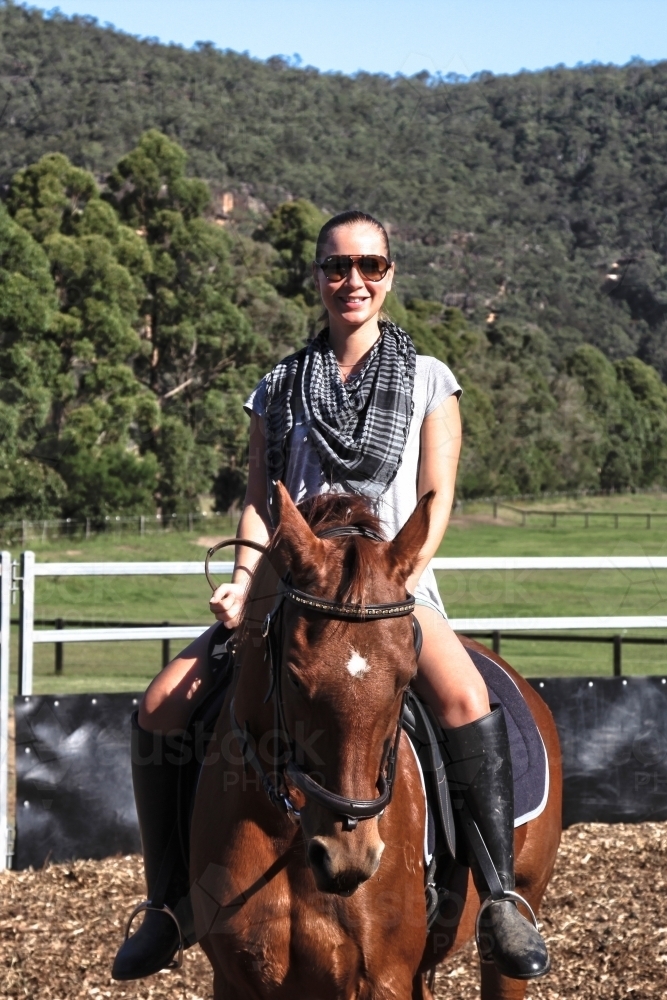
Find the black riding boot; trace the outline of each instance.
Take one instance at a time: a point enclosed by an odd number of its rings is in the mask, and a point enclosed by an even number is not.
[[[484,900],[478,921],[478,944],[481,961],[493,962],[503,976],[518,979],[534,978],[549,972],[550,962],[545,943],[536,928],[519,911],[514,901],[502,895],[515,890],[514,859],[514,812],[512,768],[506,724],[502,707],[496,706],[489,714],[464,726],[443,730],[451,763],[447,769],[454,802],[458,799],[462,830],[469,848],[469,858],[475,884]],[[484,861],[484,848],[479,846],[479,833],[493,865]],[[499,885],[493,874],[494,866],[499,877]]]
[[[189,898],[188,843],[187,833],[189,793],[196,767],[192,746],[178,737],[163,737],[143,730],[137,723],[136,712],[132,719],[132,776],[141,837],[148,894],[143,921],[137,931],[125,940],[114,960],[111,976],[117,980],[133,980],[154,974],[164,968],[179,965],[182,957],[182,947],[192,940],[193,924]]]

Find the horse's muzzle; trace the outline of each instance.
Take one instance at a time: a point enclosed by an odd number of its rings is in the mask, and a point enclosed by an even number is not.
[[[378,838],[371,844],[367,844],[363,851],[350,851],[348,846],[343,847],[337,839],[326,837],[314,837],[308,842],[307,851],[308,862],[314,875],[317,887],[320,891],[349,897],[364,882],[373,876],[378,869],[385,844]]]

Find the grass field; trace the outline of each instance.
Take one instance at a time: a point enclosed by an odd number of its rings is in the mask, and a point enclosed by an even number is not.
[[[517,503],[521,508],[605,510],[610,514],[609,520],[594,519],[586,529],[582,518],[562,519],[554,529],[550,517],[529,519],[526,527],[520,527],[520,518],[502,509],[494,520],[490,504],[470,504],[452,521],[439,554],[450,556],[667,555],[667,520],[655,518],[649,531],[641,521],[619,518],[619,528],[614,528],[613,514],[625,511],[667,513],[667,495],[652,495],[558,500],[550,505]],[[450,617],[667,614],[667,571],[521,572],[440,572],[439,586]],[[209,624],[208,585],[202,577],[109,577],[37,579],[35,617],[96,620],[110,625],[117,621],[189,624]],[[161,643],[148,642],[65,645],[64,675],[55,678],[53,646],[35,646],[35,691],[61,693],[81,691],[142,690],[161,665]],[[89,540],[69,539],[29,543],[39,561],[95,561],[202,560],[211,538],[171,531],[140,537],[132,534],[102,535]],[[613,670],[611,645],[503,641],[502,654],[526,676],[553,676],[565,674],[608,675]],[[624,646],[623,668],[626,673],[667,673],[667,647]],[[222,526],[216,521],[216,531],[233,533],[233,525]]]

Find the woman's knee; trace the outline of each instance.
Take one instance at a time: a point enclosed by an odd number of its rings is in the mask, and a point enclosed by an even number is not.
[[[160,721],[163,714],[164,704],[169,700],[169,693],[161,682],[162,678],[158,675],[151,683],[144,693],[139,705],[138,714],[138,720],[140,727],[151,732],[161,728]]]
[[[178,728],[184,728],[197,701],[196,694],[202,686],[203,680],[192,661],[176,658],[159,674],[153,680],[145,692],[140,703],[138,715],[139,725],[146,730],[166,732]]]
[[[467,689],[454,692],[448,699],[445,708],[448,723],[452,728],[473,722],[481,718],[489,712],[488,692],[482,681],[482,689]]]
[[[151,683],[145,692],[139,705],[138,716],[139,725],[145,730],[155,732],[166,732],[175,728],[182,728],[187,720],[183,720],[182,697],[177,686],[172,688],[164,683],[164,679],[159,674]]]
[[[172,730],[185,728],[195,706],[206,691],[208,652],[210,633],[218,626],[214,626],[195,640],[166,666],[153,680],[144,694],[140,704],[138,716],[139,725],[146,730],[167,732]]]
[[[450,627],[438,628],[439,636],[429,636],[431,641],[424,646],[420,660],[417,684],[435,711],[441,723],[451,728],[466,724],[480,718],[489,712],[488,692],[484,681],[465,648]]]

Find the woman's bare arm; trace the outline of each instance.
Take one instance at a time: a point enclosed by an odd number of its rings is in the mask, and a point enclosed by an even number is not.
[[[253,413],[251,417],[249,452],[249,474],[243,510],[237,532],[237,537],[255,541],[265,546],[270,537],[267,512],[264,420]],[[210,601],[210,608],[215,617],[231,628],[236,627],[243,605],[246,590],[251,578],[253,570],[261,554],[250,547],[237,546],[234,570],[231,583],[225,583],[218,587]]]
[[[454,496],[456,473],[461,446],[462,433],[458,399],[457,395],[451,395],[431,414],[425,418],[421,428],[420,449],[420,460],[418,478],[418,500],[432,489],[435,493],[431,514],[429,532],[413,572],[406,585],[410,593],[440,545],[448,523]]]

